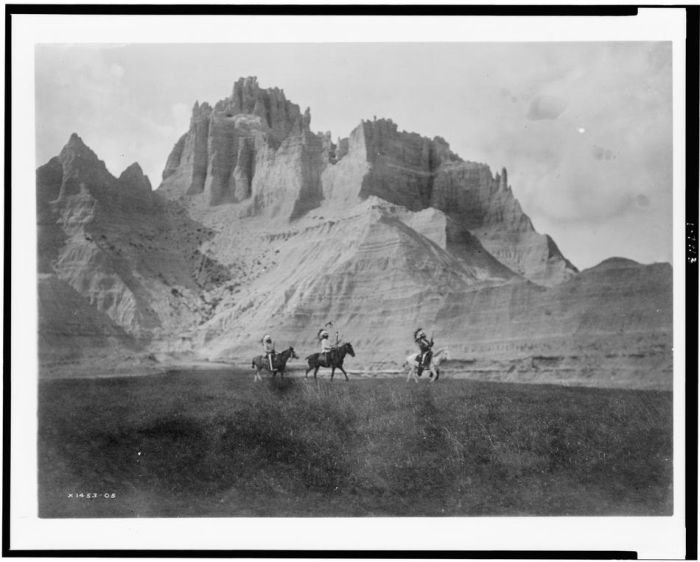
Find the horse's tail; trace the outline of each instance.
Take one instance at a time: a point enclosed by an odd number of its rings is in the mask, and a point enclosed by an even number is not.
[[[252,361],[251,368],[255,368],[255,358],[253,358]]]

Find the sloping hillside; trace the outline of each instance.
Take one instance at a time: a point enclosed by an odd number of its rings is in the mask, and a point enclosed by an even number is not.
[[[237,80],[231,96],[213,105],[196,103],[190,126],[168,157],[160,187],[155,191],[136,163],[116,178],[77,135],[73,135],[59,155],[37,170],[39,271],[44,277],[41,303],[67,292],[66,302],[80,302],[69,310],[48,304],[40,305],[42,360],[81,358],[68,343],[65,356],[55,354],[54,338],[70,338],[71,329],[87,348],[138,347],[143,353],[188,354],[193,358],[249,361],[264,333],[273,333],[279,349],[290,344],[303,354],[317,349],[316,331],[330,320],[359,353],[351,368],[398,367],[412,347],[412,331],[419,326],[434,333],[440,347],[449,347],[455,373],[493,379],[604,385],[670,386],[672,331],[672,276],[669,264],[643,265],[616,257],[579,274],[549,236],[538,233],[513,194],[505,169],[494,176],[486,165],[462,160],[444,140],[401,131],[389,120],[363,121],[347,138],[332,142],[329,134],[312,133],[310,112],[287,100],[282,89],[262,89],[253,78]],[[77,320],[56,332],[61,316],[70,314]],[[93,329],[96,340],[84,338]]]

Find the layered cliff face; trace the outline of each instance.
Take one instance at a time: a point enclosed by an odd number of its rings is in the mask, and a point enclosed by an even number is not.
[[[189,219],[183,210],[154,195],[149,182],[137,164],[130,166],[117,178],[110,174],[105,166],[77,135],[73,135],[59,156],[37,170],[39,272],[53,274],[84,298],[89,304],[140,342],[171,335],[201,322],[208,288],[227,281],[228,272],[198,249],[209,235],[206,230]]]
[[[455,296],[459,306],[450,305],[440,311],[441,327],[450,333],[461,334],[449,344],[456,356],[470,359],[466,369],[479,378],[505,381],[542,382],[647,388],[670,388],[672,378],[673,306],[672,273],[669,263],[645,265],[619,258],[613,258],[583,272],[556,287],[544,288],[531,284],[512,284]]]
[[[86,352],[93,352],[105,349],[137,349],[137,345],[128,333],[115,324],[109,317],[93,306],[72,287],[52,274],[40,274],[38,287],[40,308],[39,322],[40,344],[40,359],[49,359],[65,361],[80,357]]]
[[[324,202],[337,206],[353,205],[372,195],[415,211],[432,207],[446,212],[462,230],[450,229],[460,239],[468,233],[478,238],[485,248],[509,269],[539,284],[550,286],[569,279],[577,270],[563,255],[550,237],[537,233],[512,193],[505,169],[494,177],[487,165],[464,161],[450,150],[448,143],[439,137],[432,139],[401,131],[390,119],[364,121],[346,138],[333,143],[329,135],[310,132],[310,112],[301,113],[298,106],[288,101],[280,89],[261,89],[254,77],[236,81],[231,97],[219,101],[213,108],[207,104],[195,104],[189,130],[176,144],[167,161],[159,192],[173,199],[189,198],[207,206],[241,202],[239,214],[296,219]]]
[[[179,139],[168,158],[159,192],[172,199],[195,196],[206,206],[244,202],[244,214],[258,214],[286,218],[294,218],[317,206],[321,198],[319,178],[323,163],[321,159],[323,148],[320,138],[310,132],[310,114],[308,110],[302,114],[298,106],[286,100],[284,92],[277,88],[261,89],[255,78],[242,78],[235,83],[231,97],[219,101],[213,108],[206,103],[194,105],[189,131]]]
[[[459,256],[451,252],[445,234],[449,220],[442,212],[430,209],[415,213],[372,196],[364,202],[342,213],[322,207],[323,216],[313,215],[276,229],[249,219],[220,233],[211,243],[221,246],[214,251],[234,264],[248,257],[243,267],[256,272],[236,293],[224,298],[216,315],[204,326],[197,343],[206,355],[214,358],[245,357],[251,348],[255,349],[261,333],[274,332],[279,345],[291,344],[306,349],[317,347],[315,326],[321,326],[331,319],[342,327],[344,337],[365,348],[364,357],[369,363],[380,358],[388,349],[405,349],[408,327],[433,317],[452,291],[503,284],[516,277],[487,253],[475,238],[468,242]],[[234,239],[237,244],[234,251],[226,241]],[[407,327],[405,333],[398,326]]]
[[[667,388],[671,374],[671,273],[668,264],[645,266],[617,258],[580,273],[564,258],[551,237],[537,233],[512,192],[505,169],[494,176],[486,165],[461,160],[443,139],[402,132],[389,120],[365,121],[338,142],[310,130],[310,114],[287,100],[280,89],[261,89],[253,78],[236,81],[232,95],[214,105],[195,104],[189,131],[177,142],[165,165],[162,183],[155,192],[136,163],[115,178],[75,134],[59,155],[37,170],[39,271],[46,276],[40,295],[40,315],[52,319],[40,326],[47,361],[72,330],[90,348],[164,353],[183,352],[201,358],[247,363],[264,333],[273,333],[279,349],[291,344],[303,354],[317,350],[316,330],[331,319],[359,353],[350,368],[397,367],[413,348],[412,331],[419,326],[434,332],[439,347],[448,347],[457,368],[485,379]],[[69,312],[48,302],[60,293],[76,314],[61,333],[55,320]],[[85,330],[96,333],[96,340],[85,339]]]
[[[114,361],[123,362],[138,356],[141,349],[137,342],[106,315],[93,306],[72,287],[52,274],[41,273],[38,280],[39,318],[39,362],[43,377],[58,374],[67,366],[69,371],[74,369],[75,365],[82,362],[95,361],[99,362]]]
[[[486,249],[511,270],[539,284],[551,286],[571,278],[578,270],[562,254],[550,237],[536,232],[529,218],[522,210],[508,183],[506,169],[494,177],[487,165],[464,161],[451,151],[447,142],[438,137],[432,140],[414,133],[400,132],[391,120],[363,121],[350,135],[347,153],[334,167],[339,169],[324,171],[324,195],[332,199],[341,195],[346,202],[353,192],[362,197],[373,195],[414,210],[432,207],[442,210],[466,231],[477,237]]]
[[[274,233],[246,220],[240,227],[236,256],[250,255],[248,265],[257,275],[224,301],[199,334],[195,346],[211,359],[243,361],[257,348],[260,334],[273,333],[279,349],[292,345],[305,353],[316,348],[315,328],[332,319],[345,339],[352,342],[358,354],[352,368],[397,367],[403,357],[414,350],[411,332],[419,325],[434,333],[439,347],[448,347],[459,372],[494,380],[668,388],[672,374],[672,284],[669,264],[644,265],[617,261],[588,270],[555,287],[545,288],[516,276],[486,252],[477,239],[461,246],[463,255],[454,255],[444,233],[450,219],[440,211],[429,209],[414,213],[372,197],[349,213],[336,217],[324,209],[324,219],[308,219]],[[223,238],[233,239],[231,231],[217,242],[224,246]]]

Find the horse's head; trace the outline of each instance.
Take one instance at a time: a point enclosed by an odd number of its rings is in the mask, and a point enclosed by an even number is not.
[[[353,357],[355,357],[355,352],[351,344],[351,343],[348,342],[343,345],[343,349],[350,355]]]
[[[448,360],[450,359],[449,350],[446,346],[445,348],[442,348],[435,353],[436,356],[439,355],[444,359],[442,360]]]
[[[296,353],[293,347],[290,346],[289,350],[290,354],[290,358],[298,359],[299,357]]]

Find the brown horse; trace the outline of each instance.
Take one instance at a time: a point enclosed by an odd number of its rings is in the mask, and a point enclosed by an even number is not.
[[[308,367],[305,376],[308,377],[308,374],[313,368],[314,372],[314,379],[316,379],[319,368],[322,367],[331,368],[331,382],[333,379],[334,373],[336,368],[340,369],[344,374],[346,381],[350,380],[343,366],[344,357],[348,354],[355,358],[355,353],[352,345],[348,342],[336,348],[331,349],[326,355],[325,359],[320,356],[324,355],[320,353],[315,353],[307,357]]]
[[[264,355],[260,355],[252,359],[252,367],[256,369],[256,372],[254,376],[254,382],[262,381],[261,370],[266,370],[272,372],[273,380],[278,371],[283,379],[287,361],[291,358],[299,358],[291,345],[289,348],[273,356],[272,366],[271,370],[268,358]]]

